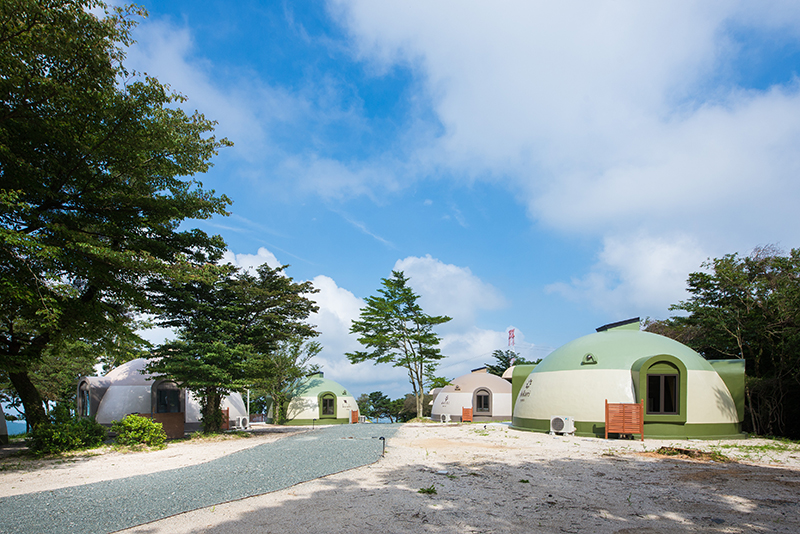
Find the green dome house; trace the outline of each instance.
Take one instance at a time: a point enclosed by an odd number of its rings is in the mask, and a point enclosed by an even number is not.
[[[319,424],[346,424],[351,422],[351,414],[358,411],[358,406],[354,397],[340,384],[330,379],[325,379],[323,373],[319,372],[303,379],[294,386],[292,399],[288,404],[286,425],[310,425],[315,422]],[[272,423],[273,419],[272,405],[268,412],[266,423]]]
[[[596,333],[579,338],[557,349],[536,366],[515,388],[520,387],[514,406],[512,429],[550,432],[552,419],[571,420],[577,435],[603,437],[605,429],[605,403],[644,403],[644,435],[649,438],[688,438],[717,439],[742,437],[741,426],[744,416],[744,360],[707,360],[685,345],[660,335],[640,331],[639,318],[600,327]]]

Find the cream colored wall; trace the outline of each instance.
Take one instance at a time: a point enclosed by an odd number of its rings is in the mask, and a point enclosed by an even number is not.
[[[530,374],[526,382],[531,381],[529,396],[523,396],[527,389],[523,386],[515,407],[515,416],[530,419],[548,419],[553,416],[572,416],[576,421],[599,422],[605,419],[605,401],[630,403],[639,401],[634,394],[634,388],[630,371],[617,370],[576,371],[572,370]],[[723,381],[715,371],[687,371],[687,424],[714,423],[736,423],[738,419],[735,404]]]
[[[320,418],[318,397],[295,397],[290,402],[287,412],[288,419],[297,419],[308,420]],[[351,411],[359,410],[355,398],[349,395],[337,395],[337,418],[341,419],[350,417]]]
[[[577,421],[605,421],[605,400],[615,403],[631,403],[636,402],[630,370],[570,370],[536,373],[531,373],[520,391],[515,408],[514,416],[530,419],[548,420],[553,416],[571,416]]]
[[[727,388],[719,375],[714,371],[689,371],[687,375],[687,424],[706,423],[738,423],[738,416],[735,404]]]

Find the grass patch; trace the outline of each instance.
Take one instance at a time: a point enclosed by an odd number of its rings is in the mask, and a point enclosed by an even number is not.
[[[725,462],[733,462],[734,460],[716,451],[707,452],[693,449],[689,449],[674,447],[661,447],[655,451],[655,454],[666,456],[685,457],[702,461]]]
[[[416,492],[418,493],[428,495],[433,495],[437,494],[437,491],[434,484],[427,488],[421,488]]]
[[[800,443],[795,441],[783,438],[760,438],[771,440],[766,443],[756,444],[725,444],[713,445],[712,448],[725,451],[730,454],[734,454],[744,459],[755,461],[764,461],[764,459],[777,463],[782,462],[778,455],[785,454],[800,453]]]

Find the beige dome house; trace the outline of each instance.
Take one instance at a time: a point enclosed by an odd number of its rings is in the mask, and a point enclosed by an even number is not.
[[[431,418],[436,421],[461,421],[463,408],[473,408],[473,421],[487,421],[510,420],[512,416],[512,385],[506,380],[498,376],[488,373],[485,367],[474,370],[470,373],[459,377],[453,380],[452,384],[433,391],[434,397],[431,414]]]

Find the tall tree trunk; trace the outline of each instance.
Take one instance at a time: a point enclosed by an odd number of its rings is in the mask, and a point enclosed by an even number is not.
[[[203,431],[206,433],[220,433],[222,424],[222,413],[220,408],[221,402],[221,396],[218,390],[214,387],[206,388],[202,408],[202,413]]]
[[[49,424],[49,421],[41,396],[28,375],[27,370],[22,372],[8,373],[9,378],[24,406],[26,420],[30,428],[35,428],[39,426]]]

